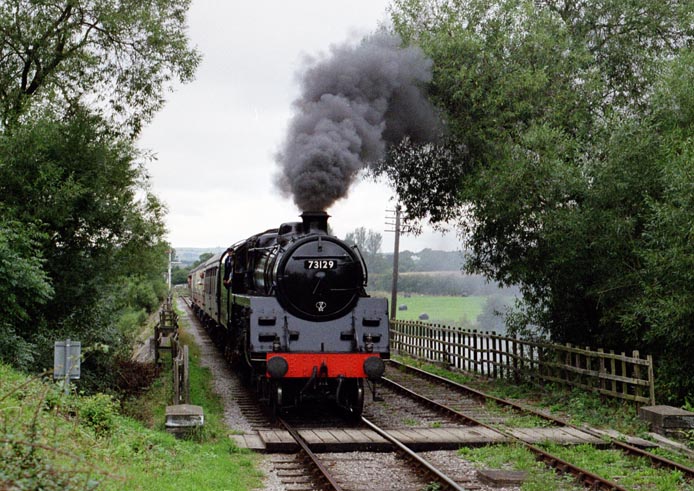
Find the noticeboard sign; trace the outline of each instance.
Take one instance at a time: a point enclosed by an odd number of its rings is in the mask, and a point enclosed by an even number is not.
[[[62,341],[55,341],[54,348],[54,367],[53,371],[54,379],[80,379],[81,357],[81,342],[68,340]]]

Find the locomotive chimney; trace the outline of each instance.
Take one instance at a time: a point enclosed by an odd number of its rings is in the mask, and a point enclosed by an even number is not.
[[[303,228],[305,233],[315,232],[328,234],[328,219],[330,216],[324,211],[305,211],[300,215],[303,222]]]

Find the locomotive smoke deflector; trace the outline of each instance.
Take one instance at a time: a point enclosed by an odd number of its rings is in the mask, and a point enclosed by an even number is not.
[[[330,216],[324,211],[304,211],[300,216],[302,217],[304,233],[319,233],[328,234],[328,219]]]

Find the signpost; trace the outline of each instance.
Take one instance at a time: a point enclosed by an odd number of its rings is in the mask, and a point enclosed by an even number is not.
[[[78,341],[72,341],[68,339],[64,341],[55,341],[54,348],[54,367],[53,372],[54,380],[64,379],[65,393],[69,393],[70,379],[80,379],[81,357],[81,343]]]

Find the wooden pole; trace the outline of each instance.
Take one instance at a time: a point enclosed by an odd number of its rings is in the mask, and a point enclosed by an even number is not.
[[[391,300],[391,319],[395,319],[397,312],[397,301],[398,281],[399,259],[400,224],[400,216],[401,208],[398,204],[395,209],[395,227],[394,232],[395,236],[394,241],[393,270],[392,277]]]
[[[654,377],[653,360],[651,355],[647,355],[648,366],[647,371],[648,369],[649,393],[650,405],[655,405]]]

